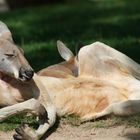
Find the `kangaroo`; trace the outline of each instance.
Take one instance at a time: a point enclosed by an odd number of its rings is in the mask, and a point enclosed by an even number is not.
[[[70,49],[66,47],[66,46],[63,42],[59,41],[57,41],[57,47],[58,51],[61,56],[65,61],[54,65],[52,65],[39,71],[37,74],[41,76],[48,76],[60,78],[67,78],[73,76],[78,76],[78,63],[77,56],[74,56],[74,55]]]
[[[2,22],[0,22],[0,108],[1,106],[0,113],[0,121],[2,121],[8,117],[18,113],[29,112],[37,116],[38,116],[40,125],[39,125],[38,129],[34,131],[26,125],[22,126],[21,127],[16,129],[16,134],[14,135],[14,139],[19,140],[39,140],[46,131],[54,124],[56,116],[56,111],[54,106],[51,101],[46,89],[41,82],[25,58],[22,51],[15,45],[12,38],[11,33],[6,25]]]
[[[134,114],[140,112],[139,108],[140,104],[140,75],[139,68],[140,70],[140,65],[138,64],[128,57],[120,52],[100,42],[96,42],[89,45],[85,46],[81,48],[78,54],[78,76],[76,77],[74,76],[65,78],[52,76],[41,76],[34,74],[33,77],[29,74],[18,74],[20,70],[7,71],[5,75],[4,69],[1,73],[5,76],[9,75],[10,78],[4,78],[7,80],[2,79],[0,84],[1,90],[0,94],[2,105],[8,106],[0,109],[0,119],[1,121],[5,119],[9,116],[19,113],[26,112],[30,112],[38,116],[39,116],[40,124],[39,128],[35,131],[30,129],[27,125],[19,127],[16,131],[14,138],[18,140],[29,140],[33,139],[36,140],[40,140],[41,136],[54,124],[56,119],[56,115],[59,116],[74,114],[80,117],[82,121],[92,120],[103,116],[112,114],[124,116]],[[9,95],[15,102],[7,100]],[[5,40],[11,42],[12,39],[8,39],[2,38]],[[4,55],[8,51],[4,52],[5,48],[3,48]],[[13,63],[13,66],[16,67],[16,63]],[[9,60],[14,61],[13,58]],[[28,67],[27,70],[32,69]],[[14,57],[16,59],[18,58]]]
[[[120,52],[104,44],[99,42],[95,42],[95,43],[85,46],[81,48],[78,54],[78,77],[65,78],[47,77],[40,77],[42,82],[47,89],[53,103],[56,107],[57,112],[58,116],[68,115],[70,114],[74,114],[80,117],[82,121],[92,120],[106,115],[112,114],[124,116],[134,114],[140,112],[138,107],[140,104],[140,83],[139,78],[140,72],[139,74],[140,65],[138,64],[128,57]]]

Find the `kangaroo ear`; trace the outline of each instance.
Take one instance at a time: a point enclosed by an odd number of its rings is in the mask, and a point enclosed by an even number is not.
[[[6,25],[6,24],[1,21],[0,22],[0,38],[3,38],[12,42],[13,42],[12,35],[10,31]]]
[[[58,40],[57,42],[57,46],[59,53],[64,60],[68,61],[74,57],[74,55],[71,51],[71,50],[66,47],[64,43]]]

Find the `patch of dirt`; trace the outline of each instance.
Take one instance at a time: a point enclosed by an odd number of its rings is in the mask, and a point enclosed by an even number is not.
[[[118,126],[107,128],[88,128],[87,124],[79,126],[73,126],[66,124],[65,125],[63,124],[53,133],[49,136],[47,140],[140,140],[140,129],[132,127],[124,126]]]
[[[119,126],[117,126],[106,128],[93,128],[89,127],[89,123],[86,123],[79,126],[73,126],[69,124],[60,123],[58,128],[51,133],[45,140],[140,140],[140,129],[128,126],[123,125]],[[14,131],[9,131],[11,132],[0,132],[0,140],[13,140],[12,136],[14,133]]]

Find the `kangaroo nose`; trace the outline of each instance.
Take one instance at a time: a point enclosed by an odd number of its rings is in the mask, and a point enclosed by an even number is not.
[[[19,74],[19,78],[23,81],[27,81],[31,79],[33,77],[34,73],[35,72],[31,69],[20,68]]]
[[[30,70],[26,70],[25,72],[26,76],[28,76],[31,80],[32,76],[33,78],[34,72],[31,68]]]

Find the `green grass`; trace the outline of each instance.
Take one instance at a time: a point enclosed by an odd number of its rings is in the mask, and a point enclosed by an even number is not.
[[[0,123],[0,131],[10,131],[20,126],[21,124],[25,123],[29,125],[30,127],[35,128],[38,126],[37,122],[35,118],[36,117],[31,116],[23,115],[25,114],[22,114],[18,115],[8,118],[4,121]]]
[[[68,124],[74,127],[77,127],[81,125],[82,127],[86,129],[99,128],[108,128],[112,127],[119,126],[123,125],[131,127],[140,128],[140,114],[136,115],[126,117],[128,118],[124,117],[120,117],[112,116],[87,122],[81,122],[79,118],[75,116],[67,116],[60,118],[59,123],[64,124]],[[37,128],[38,124],[35,117],[23,115],[23,114],[21,115],[17,115],[13,117],[11,117],[2,122],[1,121],[0,127],[0,131],[10,131],[18,127],[23,123],[25,123],[29,125],[29,126],[33,128]]]
[[[0,13],[0,20],[3,20],[9,27],[13,35],[16,44],[20,46],[24,49],[26,56],[32,67],[37,71],[47,66],[61,61],[62,60],[59,55],[56,48],[56,41],[59,39],[63,41],[74,51],[76,45],[79,41],[86,45],[95,41],[101,41],[109,45],[126,54],[132,58],[136,61],[140,63],[140,12],[140,7],[139,9],[140,1],[138,0],[133,0],[133,2],[130,0],[125,1],[119,0],[114,0],[90,1],[86,0],[88,1],[77,4],[64,4],[49,6],[34,7],[22,9],[19,9],[5,13]],[[26,118],[14,117],[13,119],[9,119],[4,122],[0,124],[0,130],[10,130],[18,126],[21,122],[21,120],[26,122]],[[140,127],[139,116],[135,116],[125,119],[120,118],[110,119],[109,122],[115,124],[124,122],[132,124],[132,126]],[[101,126],[107,126],[108,120],[102,120],[100,121],[96,121],[90,124],[93,126],[100,127]],[[74,119],[68,118],[68,122],[72,122],[75,124]],[[81,123],[77,120],[78,124]],[[123,121],[116,120],[118,119]]]

